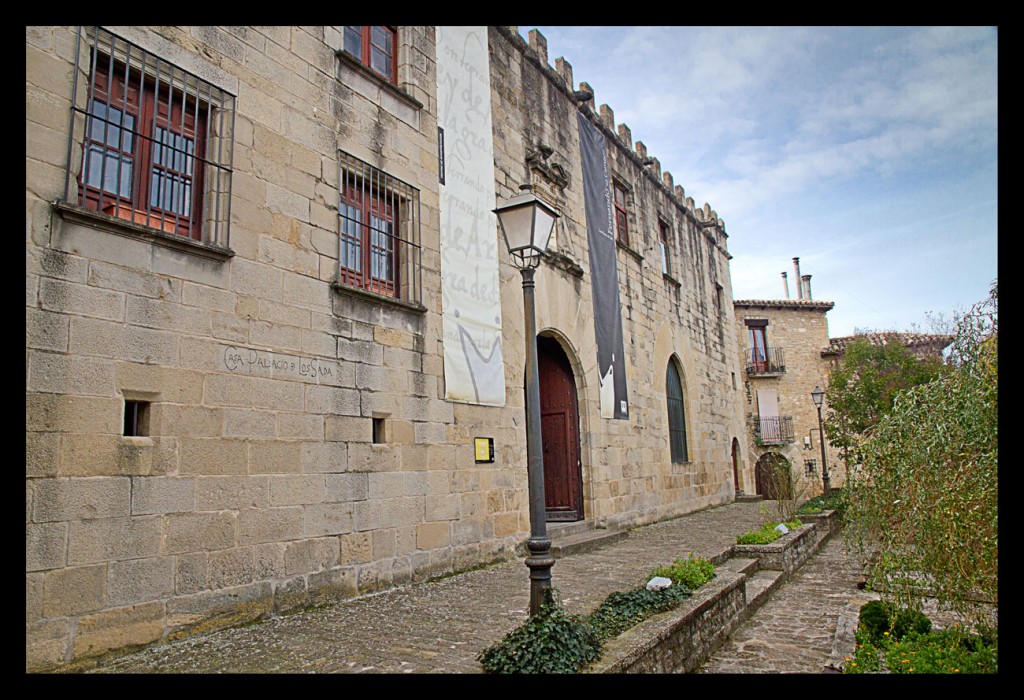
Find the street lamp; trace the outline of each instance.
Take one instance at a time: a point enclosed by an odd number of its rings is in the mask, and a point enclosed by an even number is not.
[[[829,479],[822,424],[821,410],[825,392],[818,385],[811,393],[811,397],[817,409],[818,420],[819,440],[821,450],[822,466],[822,476],[823,480],[824,496],[828,497],[830,493]]]
[[[524,562],[530,568],[530,615],[536,615],[544,603],[551,586],[551,568],[555,562],[550,552],[551,543],[546,530],[546,522],[538,366],[537,361],[536,326],[534,306],[534,273],[548,244],[557,213],[533,194],[531,185],[520,185],[520,193],[493,211],[497,216],[509,253],[522,275],[526,345],[526,418],[529,500],[531,533],[527,546],[530,553]]]

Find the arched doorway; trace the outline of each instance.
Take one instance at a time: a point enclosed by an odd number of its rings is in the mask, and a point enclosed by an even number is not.
[[[573,372],[568,358],[559,343],[553,338],[540,335],[537,339],[542,432],[545,498],[547,521],[576,521],[584,518],[581,462],[580,461],[578,400]]]
[[[779,453],[769,452],[762,455],[757,461],[755,474],[757,493],[761,495],[767,500],[788,500],[793,498],[792,493],[791,466],[789,461]]]

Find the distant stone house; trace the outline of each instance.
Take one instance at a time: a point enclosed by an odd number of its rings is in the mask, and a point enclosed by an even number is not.
[[[535,31],[523,42],[515,27],[52,27],[26,28],[26,664],[36,670],[516,556],[529,529],[524,422],[524,332],[522,283],[498,234],[492,210],[526,184],[560,214],[553,242],[536,275],[547,517],[552,528],[631,527],[733,500],[735,479],[750,485],[734,311],[725,225],[708,204],[698,206],[584,83],[574,84],[568,61],[548,65],[545,39]]]
[[[829,345],[826,313],[834,307],[833,302],[812,300],[810,294],[809,275],[800,278],[798,260],[793,258],[797,268],[798,298],[773,300],[734,300],[737,341],[741,353],[744,411],[747,423],[746,446],[752,466],[752,479],[740,477],[738,485],[744,494],[758,494],[768,498],[786,496],[808,498],[823,491],[823,470],[817,409],[810,394],[817,388],[827,389],[830,362],[824,351]],[[831,486],[838,486],[843,482],[841,466],[826,440],[826,457]],[[787,474],[788,478],[777,478],[776,473]]]

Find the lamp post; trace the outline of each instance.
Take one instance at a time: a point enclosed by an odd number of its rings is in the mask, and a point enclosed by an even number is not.
[[[536,615],[544,603],[551,585],[551,568],[555,562],[550,552],[551,543],[546,530],[546,519],[539,386],[534,299],[534,273],[548,244],[557,213],[533,194],[531,185],[521,185],[519,194],[494,210],[514,264],[519,268],[522,276],[526,346],[526,419],[529,501],[531,532],[528,544],[529,555],[524,562],[530,570],[530,615]]]
[[[829,479],[822,423],[821,411],[825,392],[818,385],[811,393],[811,397],[817,409],[819,438],[822,462],[822,476],[823,480],[824,496],[828,497],[830,493]]]

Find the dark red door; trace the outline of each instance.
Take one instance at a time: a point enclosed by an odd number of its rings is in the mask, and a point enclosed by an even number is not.
[[[540,382],[541,412],[546,511],[548,521],[575,521],[583,518],[582,478],[579,451],[579,421],[576,388],[570,362],[556,340],[546,337],[538,337],[538,370]]]

